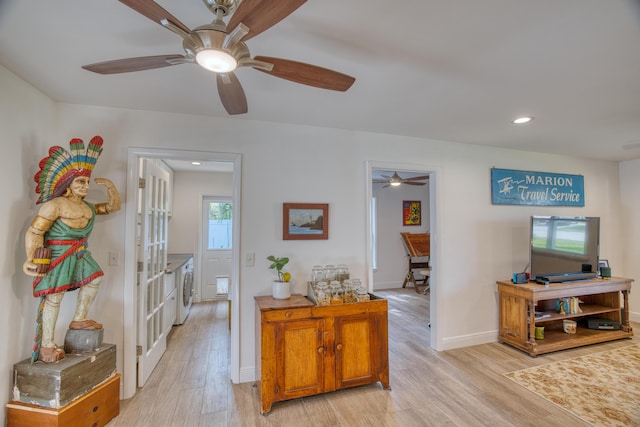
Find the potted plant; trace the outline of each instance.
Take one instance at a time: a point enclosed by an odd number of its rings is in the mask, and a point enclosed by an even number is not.
[[[272,294],[275,299],[286,299],[290,297],[291,293],[291,286],[290,282],[291,276],[289,272],[283,271],[284,267],[289,261],[289,257],[281,257],[277,258],[274,256],[268,256],[267,258],[271,263],[268,268],[276,271],[277,275],[277,280],[274,280],[272,286]]]

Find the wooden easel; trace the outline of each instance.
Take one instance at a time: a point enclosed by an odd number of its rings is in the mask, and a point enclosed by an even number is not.
[[[416,233],[400,232],[401,236],[406,249],[409,263],[408,270],[402,286],[404,289],[409,283],[413,283],[416,292],[420,291],[419,287],[424,287],[423,292],[424,294],[430,289],[428,284],[430,269],[428,261],[414,261],[414,258],[430,256],[430,235],[425,233]],[[413,271],[419,269],[424,278],[422,279],[415,279]]]

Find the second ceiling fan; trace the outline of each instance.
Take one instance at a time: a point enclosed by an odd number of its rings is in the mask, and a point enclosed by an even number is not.
[[[317,66],[285,59],[262,56],[251,57],[249,50],[245,42],[275,25],[301,6],[307,0],[280,0],[276,1],[256,0],[202,0],[215,17],[212,23],[190,29],[153,0],[118,0],[129,7],[180,36],[183,40],[184,54],[170,54],[120,59],[86,65],[81,68],[100,74],[112,74],[146,70],[187,63],[195,63],[215,73],[219,95],[224,107],[229,114],[242,114],[248,112],[247,101],[243,88],[233,71],[238,67],[248,66],[276,77],[303,84],[329,90],[346,91],[354,83],[355,78],[338,72]],[[233,12],[228,24],[221,18]]]
[[[418,186],[422,186],[426,184],[426,182],[421,182],[429,179],[429,175],[418,176],[406,178],[402,178],[396,171],[391,176],[387,175],[380,175],[385,179],[373,179],[373,183],[378,183],[387,184],[382,187],[395,186],[399,186],[402,184],[413,185]]]

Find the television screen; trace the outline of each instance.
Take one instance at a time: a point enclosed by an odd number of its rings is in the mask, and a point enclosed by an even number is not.
[[[593,278],[597,276],[599,249],[599,217],[531,216],[530,249],[530,272],[532,280],[556,282]]]

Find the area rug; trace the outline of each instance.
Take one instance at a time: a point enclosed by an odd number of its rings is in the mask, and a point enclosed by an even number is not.
[[[504,375],[511,380],[575,415],[586,422],[595,426],[640,426],[640,345],[631,345],[622,348],[606,351],[508,373]]]

